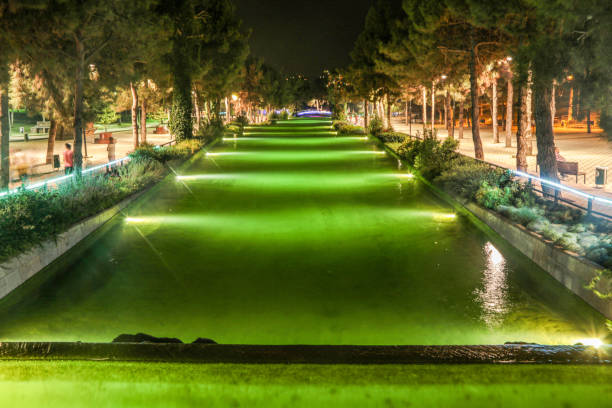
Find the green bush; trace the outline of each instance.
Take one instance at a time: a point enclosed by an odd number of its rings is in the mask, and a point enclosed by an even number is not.
[[[600,118],[599,125],[605,132],[610,140],[612,140],[612,114],[608,113],[605,108],[601,113]]]
[[[200,139],[193,139],[180,142],[175,145],[169,146],[159,147],[147,144],[144,144],[130,154],[130,158],[135,162],[153,160],[161,163],[165,163],[172,160],[186,159],[194,153],[202,148],[205,142]]]
[[[503,184],[512,177],[510,172],[499,169],[492,170],[488,165],[465,157],[460,156],[455,159],[449,169],[443,172],[435,181],[441,185],[444,189],[454,195],[467,199],[473,200],[478,191],[485,182],[489,185],[499,185]]]
[[[118,168],[115,176],[103,175],[76,179],[59,185],[57,189],[44,188],[37,191],[31,191],[23,189],[0,200],[0,261],[3,261],[57,236],[67,230],[73,225],[114,205],[125,197],[162,178],[165,173],[165,167],[159,162],[143,156]]]
[[[407,135],[401,133],[393,132],[386,132],[381,134],[380,133],[379,138],[385,143],[404,143],[408,137]]]
[[[349,123],[341,121],[337,121],[333,123],[333,127],[339,134],[344,135],[365,135],[365,131],[362,127],[353,125]]]
[[[340,104],[334,104],[332,108],[332,119],[335,120],[342,121],[346,120],[346,116],[344,106]]]
[[[238,126],[241,133],[243,132],[245,127],[249,125],[249,121],[248,117],[244,114],[240,114],[242,115],[237,116],[235,120],[236,125]]]
[[[456,151],[459,142],[448,139],[443,142],[433,139],[422,139],[424,140],[417,139],[411,140],[409,139],[399,147],[398,154],[409,163],[408,164],[418,170],[426,178],[432,180],[447,170],[452,166],[453,161],[457,159],[458,155]]]
[[[376,115],[371,118],[371,119],[368,125],[368,130],[369,134],[370,134],[377,137],[383,132],[384,128],[384,126],[382,120]]]
[[[280,115],[280,120],[287,120],[289,119],[289,115],[288,111],[284,110],[283,110]]]

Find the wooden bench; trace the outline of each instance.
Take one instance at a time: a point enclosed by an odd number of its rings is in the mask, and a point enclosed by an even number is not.
[[[584,184],[586,184],[586,172],[580,172],[578,162],[573,162],[557,161],[557,165],[559,173],[563,176],[567,175],[571,175],[576,177],[576,183],[578,183],[578,177],[581,176],[583,177]]]
[[[48,121],[37,121],[37,123],[35,127],[30,128],[30,132],[28,133],[37,134],[48,134],[49,132],[50,126],[50,122]]]

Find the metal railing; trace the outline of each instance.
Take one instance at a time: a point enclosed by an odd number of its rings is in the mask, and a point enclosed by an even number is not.
[[[0,193],[0,198],[4,198],[12,194],[14,194],[24,189],[27,191],[32,191],[51,185],[58,185],[74,178],[77,175],[73,173],[66,175],[47,179],[28,185],[24,185],[17,187],[5,192]],[[116,166],[120,166],[126,163],[131,159],[129,155],[122,158],[106,163],[81,170],[81,175],[92,175],[97,173],[106,172],[110,168]],[[160,145],[155,146],[156,149],[176,144],[176,138],[170,141]]]

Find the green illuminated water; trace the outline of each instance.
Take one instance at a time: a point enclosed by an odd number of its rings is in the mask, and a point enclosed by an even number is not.
[[[171,176],[49,270],[41,274],[0,302],[0,340],[108,341],[121,333],[144,332],[159,336],[171,336],[190,341],[202,335],[224,343],[289,344],[475,344],[520,341],[557,344],[606,335],[604,318],[530,262],[462,217],[453,218],[451,208],[432,195],[425,186],[413,179],[400,177],[397,161],[384,154],[371,142],[357,136],[339,137],[319,120],[281,122],[275,127],[247,129],[247,135],[224,141],[208,154],[202,153],[176,171],[180,177]]]

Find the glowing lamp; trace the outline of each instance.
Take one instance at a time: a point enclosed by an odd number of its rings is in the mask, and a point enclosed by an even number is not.
[[[597,348],[601,347],[603,344],[603,343],[600,339],[596,338],[585,338],[587,339],[582,339],[577,342],[580,343],[586,346],[589,346]]]

